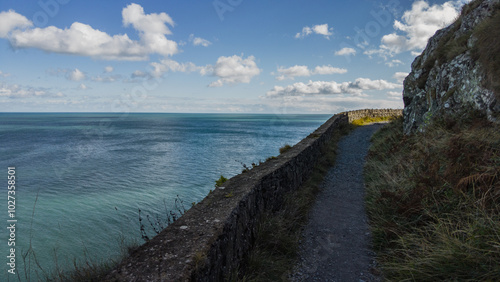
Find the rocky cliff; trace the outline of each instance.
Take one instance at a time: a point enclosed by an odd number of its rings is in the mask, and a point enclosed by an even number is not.
[[[405,107],[403,112],[404,118],[404,131],[406,135],[418,131],[422,131],[425,127],[434,117],[446,115],[457,118],[464,114],[473,112],[480,113],[485,116],[491,121],[500,122],[500,0],[475,0],[463,7],[461,15],[453,24],[439,31],[430,39],[426,48],[412,63],[412,70],[405,80],[403,96]]]

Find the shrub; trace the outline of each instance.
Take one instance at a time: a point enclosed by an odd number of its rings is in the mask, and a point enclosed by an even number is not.
[[[215,187],[221,187],[223,183],[224,183],[229,179],[225,178],[222,174],[219,179],[215,181]]]
[[[293,147],[287,144],[285,145],[279,149],[280,154],[282,154],[288,151]]]

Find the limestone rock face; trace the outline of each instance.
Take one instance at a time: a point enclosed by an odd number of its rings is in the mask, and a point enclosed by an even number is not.
[[[484,114],[490,121],[499,122],[500,102],[493,91],[485,88],[483,81],[486,77],[483,68],[479,62],[473,58],[473,49],[477,39],[474,35],[474,28],[491,15],[498,7],[500,0],[484,0],[471,7],[471,10],[464,14],[453,24],[437,32],[434,36],[430,38],[428,44],[422,54],[416,58],[412,64],[412,70],[404,82],[403,98],[405,107],[403,111],[404,121],[404,131],[406,135],[419,131],[423,131],[431,119],[436,116],[446,114],[454,116],[465,112],[478,111]]]

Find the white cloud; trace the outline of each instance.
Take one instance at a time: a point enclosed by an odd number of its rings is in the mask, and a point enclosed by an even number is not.
[[[390,67],[394,67],[405,64],[400,60],[395,60],[397,59],[384,63],[388,66]]]
[[[80,81],[86,78],[86,75],[78,69],[76,69],[72,71],[67,73],[67,77],[69,80],[76,81]]]
[[[84,84],[83,83],[79,85],[81,86],[77,87],[82,90],[85,90],[89,88]]]
[[[329,28],[327,24],[324,24],[320,25],[316,25],[312,27],[305,26],[302,30],[302,32],[297,33],[294,38],[303,38],[313,33],[317,34],[322,35],[327,39],[329,39],[332,34],[333,28]]]
[[[329,65],[325,65],[321,66],[316,66],[314,72],[313,70],[313,74],[319,74],[323,75],[332,74],[342,74],[347,72],[347,69],[340,68],[336,68]]]
[[[148,74],[139,70],[137,70],[133,72],[131,76],[133,78],[137,78],[141,77],[139,78],[147,77],[148,75]]]
[[[195,46],[200,46],[207,47],[212,44],[211,42],[205,39],[199,37],[195,37],[194,34],[191,34],[189,38],[189,41]]]
[[[276,86],[271,90],[266,93],[266,97],[270,98],[284,96],[291,96],[314,95],[319,94],[323,95],[338,94],[348,94],[361,95],[364,90],[380,90],[400,88],[400,84],[391,83],[384,80],[373,80],[365,78],[359,78],[352,82],[348,82],[338,83],[334,81],[310,81],[306,83],[299,82],[285,87],[280,86]]]
[[[213,75],[219,77],[218,80],[209,84],[209,87],[219,87],[226,84],[249,83],[253,77],[259,75],[261,71],[257,66],[254,56],[250,56],[245,59],[240,56],[234,55],[230,57],[220,56],[217,61],[213,69]]]
[[[111,66],[106,66],[104,69],[104,70],[106,73],[110,73],[113,72],[114,68]]]
[[[55,94],[51,93],[45,89],[41,88],[27,87],[20,86],[16,84],[11,85],[7,84],[0,83],[0,97],[13,98],[21,98],[44,97],[58,97],[65,96],[60,93]]]
[[[166,56],[174,54],[178,52],[177,43],[166,38],[165,35],[170,35],[172,33],[166,24],[168,24],[173,27],[175,24],[171,17],[167,14],[163,12],[159,14],[153,13],[149,14],[145,14],[144,10],[140,5],[132,3],[122,10],[123,24],[126,26],[131,25],[140,32],[140,36],[142,45],[141,47],[146,48],[151,53],[155,53]]]
[[[114,82],[120,79],[121,77],[121,75],[114,75],[102,76],[98,75],[96,76],[91,78],[92,81],[99,82],[105,82],[109,83],[110,82]]]
[[[193,72],[200,72],[200,74],[204,75],[210,70],[211,66],[204,67],[196,66],[193,62],[184,63],[180,63],[176,61],[169,59],[164,59],[159,62],[154,62],[150,64],[153,68],[151,75],[155,77],[160,77],[163,73],[168,72],[182,72],[186,73]]]
[[[6,38],[9,34],[12,31],[16,29],[25,28],[29,27],[33,25],[31,21],[30,21],[25,17],[17,13],[13,10],[10,10],[6,12],[0,12],[0,38]]]
[[[296,65],[288,68],[280,67],[279,66],[277,70],[280,75],[275,78],[278,80],[293,79],[300,76],[309,76],[318,74],[322,75],[331,74],[342,74],[347,72],[347,69],[336,68],[329,65],[316,66],[314,70],[310,70],[307,66]]]
[[[398,100],[402,100],[402,92],[392,91],[388,91],[387,93],[387,97],[391,99]]]
[[[10,75],[10,73],[5,73],[1,71],[0,72],[0,77],[9,77]]]
[[[395,78],[398,83],[403,83],[404,79],[408,76],[409,73],[405,72],[396,72],[393,76],[394,80]]]
[[[356,50],[352,48],[346,47],[340,50],[335,52],[335,55],[341,56],[345,56],[354,55],[356,54]]]
[[[403,52],[410,51],[418,53],[422,51],[425,47],[429,38],[434,35],[437,30],[445,27],[452,23],[457,17],[460,11],[460,7],[464,1],[450,1],[446,2],[441,5],[435,4],[431,6],[425,1],[420,0],[413,3],[411,10],[405,11],[400,21],[396,20],[393,25],[395,32],[386,35],[382,37],[381,42],[380,49],[378,54],[385,58]]]
[[[261,71],[257,66],[254,55],[244,58],[241,56],[234,55],[229,57],[222,56],[218,58],[215,65],[198,66],[191,62],[184,63],[180,63],[170,59],[165,59],[150,64],[153,68],[150,75],[154,77],[159,77],[166,72],[184,72],[182,73],[198,72],[202,75],[211,75],[219,78],[218,80],[213,82],[208,85],[210,87],[219,87],[226,84],[249,83],[253,77],[259,75]]]
[[[169,56],[178,52],[177,43],[166,38],[171,32],[167,25],[174,26],[173,20],[165,13],[155,14],[157,13],[145,14],[143,8],[137,4],[130,4],[122,10],[123,26],[131,26],[139,33],[140,41],[132,40],[125,34],[111,36],[86,24],[75,22],[68,28],[62,29],[52,26],[44,28],[34,28],[20,29],[28,25],[25,17],[12,11],[0,13],[0,23],[10,22],[11,18],[18,19],[15,23],[0,27],[0,37],[8,38],[13,48],[36,48],[48,52],[77,55],[109,60],[146,60],[150,54],[159,54],[165,56]]]
[[[379,55],[379,56],[384,58],[386,60],[389,55],[385,50],[381,49],[375,50],[377,49],[371,49],[363,52],[363,54],[367,55],[370,59],[375,55]]]
[[[301,76],[308,76],[312,75],[309,73],[311,73],[307,66],[301,66],[297,65],[288,68],[280,67],[279,66],[277,70],[279,74],[282,74],[280,76],[276,77],[277,80],[294,79],[294,77]]]

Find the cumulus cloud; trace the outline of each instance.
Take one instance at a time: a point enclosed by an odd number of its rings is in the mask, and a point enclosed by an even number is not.
[[[199,37],[195,37],[194,34],[191,34],[189,38],[189,41],[195,46],[200,46],[207,47],[212,44],[211,42],[205,39]]]
[[[137,70],[133,72],[131,76],[133,78],[143,78],[148,76],[149,75],[145,72],[138,70]]]
[[[354,55],[356,54],[356,50],[352,48],[346,47],[344,48],[342,48],[342,49],[335,52],[335,55],[340,56],[345,56]]]
[[[114,68],[111,66],[106,66],[104,69],[104,70],[106,73],[110,73],[113,72]]]
[[[197,66],[192,62],[184,63],[180,63],[176,61],[169,59],[163,59],[158,62],[154,62],[150,64],[153,68],[151,75],[155,77],[160,77],[163,73],[168,72],[182,72],[186,73],[193,72],[200,72],[200,74],[205,75],[209,71],[210,67],[208,65],[207,67]],[[138,77],[140,76],[135,76]]]
[[[86,75],[78,69],[75,69],[75,70],[68,72],[66,77],[70,80],[75,81],[80,81],[86,78]]]
[[[395,100],[402,101],[403,95],[401,91],[400,92],[394,91],[388,91],[387,93],[387,97],[392,100]]]
[[[0,72],[0,77],[6,77],[10,76],[10,73],[5,73],[1,71]]]
[[[13,10],[9,10],[9,11],[0,12],[0,38],[6,38],[12,30],[19,29],[30,27],[34,24],[25,17],[17,13]]]
[[[284,87],[280,86],[276,86],[271,90],[266,93],[266,97],[271,98],[285,96],[292,96],[315,95],[348,94],[361,95],[364,90],[380,90],[400,88],[400,84],[391,83],[384,80],[373,80],[365,78],[359,78],[352,82],[348,82],[338,83],[334,81],[310,81],[307,83],[300,82]]]
[[[297,33],[294,38],[303,38],[309,35],[314,33],[315,34],[323,35],[326,39],[329,39],[332,34],[333,28],[329,28],[327,24],[323,24],[319,25],[314,25],[313,27],[309,27],[307,26],[303,28],[301,32]]]
[[[234,55],[229,57],[223,56],[219,57],[214,65],[198,66],[191,62],[182,63],[169,59],[165,59],[150,64],[153,68],[150,75],[154,77],[159,77],[167,72],[185,72],[183,73],[197,72],[202,75],[208,75],[218,77],[219,79],[209,84],[208,87],[220,87],[227,84],[249,83],[253,77],[259,75],[261,71],[257,66],[254,55],[243,59],[243,56]]]
[[[165,37],[172,33],[167,25],[174,26],[174,22],[170,16],[165,13],[155,14],[157,13],[146,14],[141,6],[137,4],[130,4],[122,10],[123,26],[132,26],[139,34],[140,41],[129,39],[128,34],[110,35],[83,23],[75,22],[68,28],[62,29],[52,26],[44,28],[28,28],[33,25],[23,16],[12,11],[0,13],[0,37],[8,38],[13,48],[36,48],[48,52],[85,56],[108,60],[146,60],[150,54],[159,54],[165,56],[169,56],[178,52],[177,43]]]
[[[395,67],[401,65],[403,65],[403,62],[400,60],[395,60],[397,59],[384,63],[388,66],[391,67]]]
[[[54,94],[42,88],[26,87],[21,86],[16,84],[12,84],[14,85],[0,83],[0,97],[13,98],[13,99],[18,98],[46,97],[62,97],[65,96],[61,93]]]
[[[395,78],[398,83],[403,83],[404,79],[408,76],[409,73],[405,72],[396,72],[393,76],[394,80]]]
[[[121,75],[112,75],[104,76],[98,75],[96,76],[91,78],[92,81],[99,82],[108,82],[106,83],[114,82],[120,79],[121,79]]]
[[[314,70],[310,70],[307,66],[297,65],[288,68],[278,67],[277,71],[280,75],[275,78],[278,80],[293,79],[296,77],[305,76],[309,76],[318,74],[322,75],[331,74],[342,74],[348,71],[345,69],[332,67],[331,65],[316,66]]]
[[[79,85],[81,86],[77,87],[82,90],[85,90],[89,88],[84,84],[83,83]]]
[[[226,84],[249,83],[253,77],[259,75],[261,71],[257,66],[254,56],[250,56],[245,59],[241,56],[233,55],[234,56],[227,57],[223,56],[219,57],[216,63],[213,68],[213,75],[220,78],[218,80],[213,82],[209,84],[209,87],[218,87],[222,86]]]
[[[454,21],[459,14],[461,5],[463,5],[464,1],[450,1],[446,2],[441,5],[438,4],[430,5],[425,1],[420,0],[413,3],[411,10],[405,11],[400,21],[396,19],[393,25],[395,32],[382,36],[380,48],[378,54],[386,58],[395,54],[407,51],[411,51],[417,54],[422,51],[425,47],[429,38],[439,29],[446,27]],[[377,53],[373,51],[365,54],[370,55]]]

